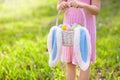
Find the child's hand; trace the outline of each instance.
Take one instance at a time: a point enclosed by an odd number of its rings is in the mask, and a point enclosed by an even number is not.
[[[77,0],[74,0],[70,2],[70,6],[72,7],[79,8],[83,8],[85,5],[86,4]]]
[[[69,9],[69,6],[67,2],[64,1],[60,3],[60,5],[59,3],[57,7],[58,11],[63,12],[65,12],[68,7]]]

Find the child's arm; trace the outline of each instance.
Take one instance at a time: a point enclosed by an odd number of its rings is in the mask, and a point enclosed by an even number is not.
[[[99,13],[100,9],[101,0],[91,0],[91,5],[89,5],[85,3],[81,2],[77,0],[73,0],[70,4],[72,6],[78,8],[83,8],[90,13],[94,15],[97,15]]]
[[[69,7],[66,1],[68,0],[58,0],[57,9],[57,10],[61,12],[65,12],[65,10]]]
[[[91,5],[87,5],[87,3],[84,7],[84,9],[85,9],[92,14],[97,15],[98,14],[100,10],[101,0],[92,0]]]

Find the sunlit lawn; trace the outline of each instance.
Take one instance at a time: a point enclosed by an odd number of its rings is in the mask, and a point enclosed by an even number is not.
[[[0,79],[5,80],[3,79],[10,80],[8,79],[19,80],[31,80],[35,79],[42,80],[65,80],[65,64],[63,64],[59,63],[58,66],[52,69],[49,68],[48,63],[49,56],[47,51],[46,42],[48,32],[51,26],[55,25],[55,18],[57,13],[56,8],[57,1],[55,0],[51,1],[47,0],[41,0],[43,1],[37,0],[1,0],[0,3]],[[91,67],[91,80],[120,80],[120,22],[119,24],[120,18],[120,12],[118,9],[119,5],[117,1],[111,0],[112,1],[106,0],[107,1],[101,0],[104,1],[103,6],[101,12],[97,17],[97,59],[96,64],[92,64]],[[79,74],[79,67],[77,71],[77,77]],[[62,16],[61,15],[60,22],[62,22]],[[111,3],[114,2],[114,4]]]

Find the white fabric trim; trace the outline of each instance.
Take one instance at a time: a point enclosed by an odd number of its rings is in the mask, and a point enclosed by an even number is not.
[[[59,27],[52,27],[51,33],[50,34],[52,34],[52,31],[56,28],[56,33],[57,47],[57,53],[56,57],[54,61],[52,61],[52,55],[51,57],[52,52],[52,40],[51,41],[51,42],[49,41],[48,41],[50,45],[48,46],[51,47],[51,52],[49,62],[49,66],[51,67],[55,67],[60,60],[61,56],[62,46],[62,31]],[[52,35],[50,35],[49,39],[52,39],[52,38]]]
[[[91,44],[90,37],[89,33],[87,29],[83,27],[79,27],[77,28],[75,28],[74,35],[74,48],[75,56],[77,60],[78,64],[83,71],[87,70],[89,66],[90,62],[91,52]],[[79,46],[80,42],[80,29],[78,28],[82,28],[81,29],[83,28],[85,30],[86,34],[87,43],[88,49],[88,54],[86,64],[82,59],[82,58],[80,54],[81,54],[80,49],[80,44]]]
[[[52,34],[53,30],[57,27],[55,26],[53,26],[50,30],[49,35],[48,33],[47,43],[48,53],[51,54],[52,52]]]

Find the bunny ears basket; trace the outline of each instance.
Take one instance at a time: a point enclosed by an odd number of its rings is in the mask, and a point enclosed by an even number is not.
[[[91,42],[90,35],[87,29],[86,28],[86,17],[83,10],[81,9],[80,9],[83,15],[84,19],[84,26],[81,26],[77,24],[68,24],[58,25],[58,17],[57,15],[56,26],[53,26],[50,30],[49,35],[48,33],[47,45],[50,58],[49,61],[49,66],[52,67],[56,66],[59,61],[60,61],[61,57],[62,48],[63,44],[65,46],[73,46],[74,50],[74,53],[77,60],[78,64],[83,71],[84,69],[84,71],[89,67],[91,54]]]

